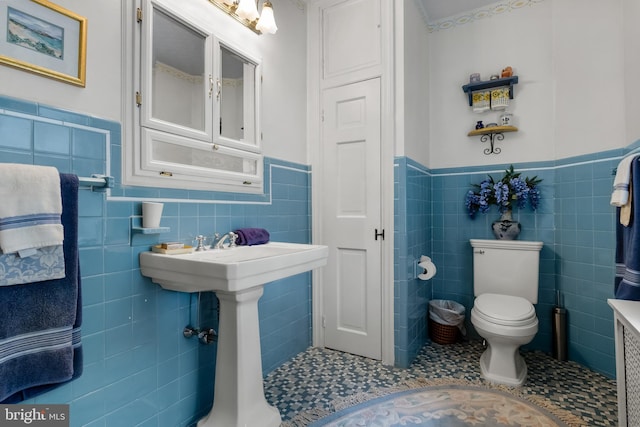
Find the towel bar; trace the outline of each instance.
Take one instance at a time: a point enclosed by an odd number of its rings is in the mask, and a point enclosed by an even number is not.
[[[79,177],[79,183],[80,187],[90,187],[92,191],[104,192],[108,188],[112,188],[114,183],[114,177],[97,174],[94,174],[90,177]]]

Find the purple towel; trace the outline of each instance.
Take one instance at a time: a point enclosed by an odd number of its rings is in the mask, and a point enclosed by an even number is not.
[[[249,246],[263,244],[268,243],[270,237],[269,233],[266,229],[260,228],[243,228],[235,231],[236,234],[238,234],[238,238],[236,242],[239,245],[244,245]]]

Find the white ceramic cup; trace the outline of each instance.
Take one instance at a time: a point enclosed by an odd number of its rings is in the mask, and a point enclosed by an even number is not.
[[[500,116],[501,125],[504,126],[508,126],[512,125],[512,114],[509,113],[505,113]]]
[[[149,202],[142,202],[142,224],[143,228],[159,228],[163,209],[163,203]]]

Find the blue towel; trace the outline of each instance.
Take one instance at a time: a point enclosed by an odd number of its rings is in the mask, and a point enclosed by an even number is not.
[[[263,244],[268,243],[270,237],[269,233],[266,229],[260,228],[243,228],[235,231],[236,234],[238,234],[238,238],[236,242],[239,245],[245,245],[249,246]]]
[[[52,246],[35,249],[35,254],[25,257],[21,257],[18,253],[6,254],[0,254],[0,286],[6,286],[36,282],[53,279],[57,279],[65,277],[64,263],[64,255],[63,244],[56,246]]]
[[[632,196],[632,204],[630,221],[628,226],[620,225],[620,207],[616,208],[616,272],[614,286],[615,298],[619,299],[634,300],[640,300],[640,160],[637,159],[632,162],[631,168]]]
[[[0,300],[2,308],[0,312],[0,404],[16,403],[33,397],[56,387],[81,375],[82,371],[82,350],[80,336],[81,308],[80,276],[77,239],[78,209],[78,179],[76,175],[60,174],[61,195],[63,204],[62,219],[64,230],[64,241],[63,245],[66,276],[62,278],[34,283],[0,287]]]

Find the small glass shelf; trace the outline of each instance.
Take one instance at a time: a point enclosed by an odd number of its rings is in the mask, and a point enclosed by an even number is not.
[[[131,233],[134,234],[150,235],[157,234],[168,233],[171,231],[170,227],[160,227],[148,228],[142,227],[142,216],[132,216],[131,219]]]
[[[143,227],[132,227],[132,232],[135,233],[146,234],[144,235],[151,234],[159,234],[166,233],[170,232],[170,227],[145,228]]]

